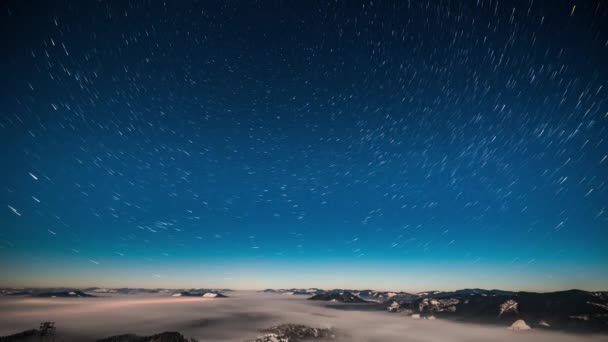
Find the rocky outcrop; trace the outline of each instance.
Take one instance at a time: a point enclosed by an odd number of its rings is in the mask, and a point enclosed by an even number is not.
[[[450,292],[439,292],[435,291],[420,293],[415,296],[394,296],[384,303],[386,310],[390,312],[403,313],[423,318],[433,315],[439,318],[449,318],[480,322],[502,322],[509,324],[514,321],[521,320],[532,323],[533,327],[541,327],[545,329],[576,330],[608,330],[608,295],[604,292],[590,292],[578,290],[573,290],[545,293],[521,292],[514,292],[495,290],[468,289]]]
[[[312,339],[334,339],[335,335],[332,329],[313,328],[305,325],[295,324],[285,324],[262,330],[265,334],[249,342],[295,342]]]
[[[369,303],[358,296],[350,292],[333,292],[331,293],[326,293],[318,294],[307,299],[310,299],[308,300],[329,301],[345,303]]]

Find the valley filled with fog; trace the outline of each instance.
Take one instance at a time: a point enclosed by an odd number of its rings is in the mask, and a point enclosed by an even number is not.
[[[330,328],[335,332],[335,341],[465,341],[469,342],[482,341],[594,341],[606,339],[606,335],[576,334],[533,329],[529,331],[512,331],[506,326],[454,322],[442,319],[430,320],[417,320],[408,315],[394,314],[379,310],[357,310],[357,305],[311,301],[302,296],[262,293],[250,291],[234,291],[226,298],[175,297],[157,294],[140,294],[134,295],[114,294],[91,298],[58,298],[0,297],[0,337],[35,328],[43,321],[52,321],[56,323],[56,341],[92,341],[109,336],[130,333],[147,336],[166,331],[177,331],[188,337],[203,341],[248,341],[263,335],[260,330],[286,323],[302,324],[317,328]]]

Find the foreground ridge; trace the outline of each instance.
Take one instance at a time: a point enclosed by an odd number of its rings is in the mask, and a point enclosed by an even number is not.
[[[309,327],[309,326],[298,324],[283,324],[281,325],[262,330],[266,334],[247,342],[297,342],[306,339],[335,339],[335,334],[332,329],[327,328],[325,329]]]

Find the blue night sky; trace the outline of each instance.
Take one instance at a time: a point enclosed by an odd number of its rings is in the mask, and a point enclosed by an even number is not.
[[[0,6],[1,45],[0,82],[0,286],[104,286],[249,288],[307,286],[417,290],[475,287],[530,290],[608,289],[608,4],[602,1],[476,1],[315,2],[303,1],[206,1],[202,3],[147,1],[7,1]]]

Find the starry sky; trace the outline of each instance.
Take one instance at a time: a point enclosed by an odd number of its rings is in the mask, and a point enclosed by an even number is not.
[[[474,1],[169,1],[4,1],[0,7],[0,158],[0,286],[98,286],[263,288],[268,287],[332,287],[419,290],[477,287],[527,290],[608,289],[608,4],[602,1]]]

